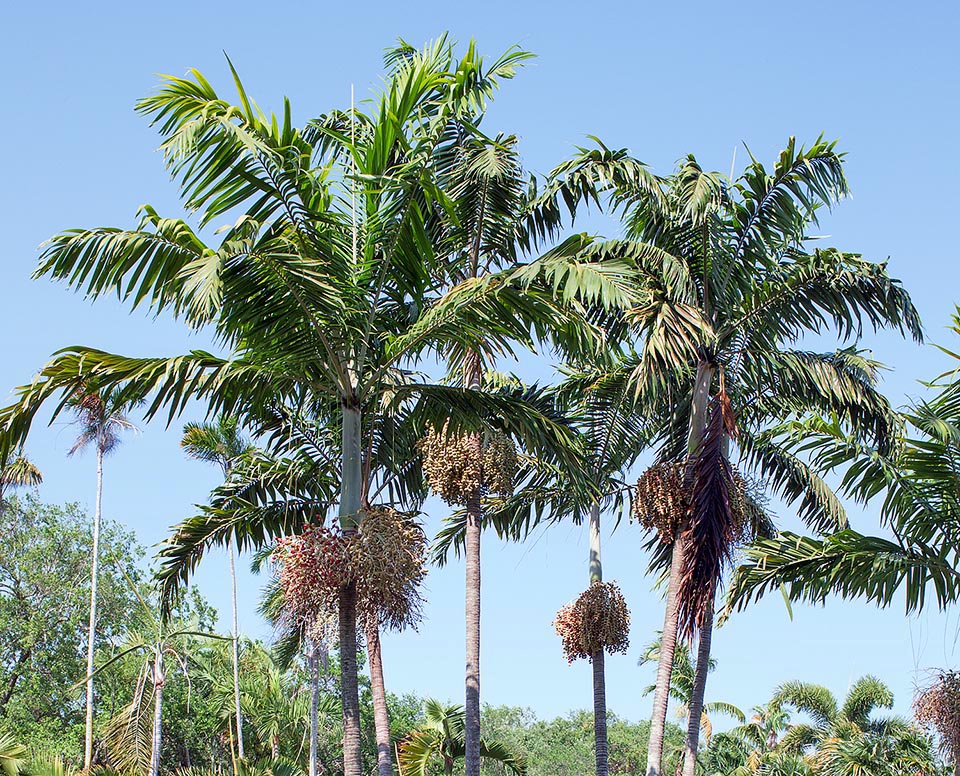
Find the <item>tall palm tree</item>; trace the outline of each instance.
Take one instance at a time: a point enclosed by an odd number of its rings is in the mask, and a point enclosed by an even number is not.
[[[190,457],[219,465],[225,480],[229,480],[232,469],[241,456],[250,451],[252,445],[241,433],[236,419],[221,415],[214,423],[189,423],[185,425],[180,446]],[[232,542],[228,539],[226,549],[228,553],[231,587],[232,621],[232,653],[234,696],[238,755],[241,760],[245,759],[242,722],[239,669],[239,629],[235,562]]]
[[[93,445],[96,454],[97,472],[96,496],[91,557],[91,591],[88,623],[84,769],[89,771],[92,763],[93,746],[94,690],[94,671],[100,531],[102,508],[103,459],[120,445],[123,432],[135,430],[135,426],[125,415],[130,405],[118,389],[98,389],[92,385],[87,385],[69,396],[67,403],[76,416],[80,432],[68,453],[71,457]]]
[[[452,776],[456,761],[465,757],[465,714],[462,706],[454,705],[444,705],[434,699],[427,699],[424,704],[424,723],[400,744],[398,762],[401,776],[427,776],[432,762],[437,759],[441,760],[444,776]],[[510,752],[506,746],[499,742],[480,741],[481,758],[498,765],[504,770],[519,776],[526,774],[527,768],[524,758]]]
[[[485,137],[460,125],[451,143],[438,160],[440,186],[450,198],[452,217],[447,219],[442,240],[445,262],[440,275],[453,287],[481,287],[495,284],[510,276],[526,284],[537,282],[561,292],[568,303],[608,309],[622,302],[630,285],[619,277],[627,271],[620,259],[585,235],[573,235],[533,262],[523,263],[521,259],[536,251],[546,237],[556,235],[561,222],[561,203],[565,203],[572,219],[578,204],[596,197],[599,181],[582,176],[573,184],[555,172],[540,186],[526,175],[517,152],[517,138],[507,134]],[[480,538],[488,502],[483,496],[487,483],[478,480],[473,492],[464,497],[463,512],[453,519],[459,530],[457,546],[464,550],[466,579],[466,696],[466,776],[479,776],[481,575]],[[489,389],[498,344],[482,340],[476,343],[454,342],[444,353],[452,380],[470,390]],[[537,333],[569,353],[581,355],[583,330],[564,330],[558,326]],[[598,766],[605,775],[605,739],[601,729]],[[624,165],[628,174],[643,177],[642,165]],[[594,665],[599,677],[603,675],[602,654]],[[482,118],[482,111],[467,122],[475,128]],[[590,349],[590,358],[598,358],[598,347]],[[471,440],[475,449],[481,445],[476,434]],[[518,330],[516,339],[523,342],[525,335]],[[603,705],[602,687],[597,699]],[[502,515],[496,522],[505,525]]]
[[[239,207],[245,213],[209,248],[183,220],[163,218],[147,206],[138,230],[94,229],[63,232],[48,243],[37,274],[66,280],[94,298],[119,292],[122,300],[172,314],[195,328],[212,326],[228,357],[198,351],[172,358],[127,358],[80,346],[61,351],[0,415],[2,450],[21,443],[40,405],[95,376],[102,386],[121,386],[126,398],[149,398],[144,414],[148,419],[165,409],[174,418],[190,398],[203,402],[212,414],[236,415],[242,423],[274,405],[311,406],[336,421],[340,432],[339,520],[345,533],[356,532],[362,505],[363,411],[381,403],[389,376],[405,362],[430,349],[443,349],[452,341],[508,350],[521,321],[553,322],[564,315],[552,293],[536,294],[516,283],[460,286],[441,296],[431,296],[433,263],[432,220],[443,195],[433,182],[434,157],[455,118],[486,100],[501,79],[511,77],[518,52],[508,53],[486,68],[473,46],[459,61],[444,38],[420,51],[397,58],[370,114],[355,110],[356,137],[351,141],[349,116],[335,111],[299,129],[292,125],[289,104],[281,117],[267,117],[251,100],[237,77],[238,106],[223,100],[201,74],[165,79],[159,93],[140,102],[138,110],[154,119],[165,138],[163,148],[186,203],[205,225]],[[575,446],[567,430],[515,397],[486,397],[479,392],[412,380],[388,388],[396,401],[419,401],[438,426],[447,421],[453,431],[478,429],[486,413],[533,450],[548,440],[572,460]],[[351,649],[340,649],[345,776],[360,776],[360,738],[356,656]],[[237,547],[302,527],[302,515],[293,513],[248,535],[227,521],[206,537],[208,546],[232,535]],[[356,644],[356,584],[342,587],[339,608],[340,644]],[[166,576],[168,594],[188,576],[198,555]]]
[[[880,445],[889,445],[896,421],[888,405],[875,389],[876,364],[850,348],[815,354],[795,348],[804,333],[834,330],[842,340],[858,337],[864,324],[890,327],[920,338],[920,322],[907,294],[882,266],[837,250],[812,248],[807,234],[821,207],[833,205],[846,191],[842,155],[821,138],[807,149],[790,140],[771,171],[754,158],[735,182],[705,171],[690,155],[656,194],[647,180],[613,185],[610,201],[623,211],[631,250],[647,294],[626,316],[637,340],[637,353],[619,373],[650,401],[669,398],[675,408],[659,429],[661,461],[686,463],[691,508],[657,558],[669,562],[664,626],[649,750],[648,774],[659,774],[670,677],[678,633],[689,641],[699,634],[697,665],[684,765],[687,776],[693,773],[699,737],[699,709],[706,680],[716,588],[738,534],[730,504],[734,472],[730,458],[737,451],[742,472],[755,471],[789,503],[800,501],[800,516],[821,531],[846,524],[843,510],[833,493],[802,458],[791,454],[769,430],[781,422],[817,412],[833,412],[855,424]],[[571,162],[570,174],[599,176],[615,155],[602,147]]]

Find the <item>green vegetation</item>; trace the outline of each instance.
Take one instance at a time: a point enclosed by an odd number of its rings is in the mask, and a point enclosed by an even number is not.
[[[917,701],[919,722],[874,714],[894,700],[881,680],[864,676],[839,701],[829,688],[787,680],[753,717],[707,694],[716,609],[726,616],[776,587],[792,600],[820,601],[833,594],[888,604],[901,592],[916,611],[931,587],[941,608],[959,596],[960,367],[931,383],[934,398],[898,413],[878,389],[879,362],[858,347],[865,326],[921,340],[921,322],[908,293],[883,264],[813,242],[818,213],[848,195],[843,153],[821,137],[807,147],[790,138],[772,166],[753,158],[736,178],[705,170],[691,154],[663,178],[623,150],[595,141],[542,178],[525,172],[514,136],[481,132],[489,102],[532,55],[516,48],[487,61],[472,43],[461,54],[443,37],[419,51],[402,42],[385,55],[385,84],[372,102],[327,111],[296,127],[287,101],[278,116],[261,111],[233,69],[236,105],[223,98],[200,72],[169,78],[136,108],[159,129],[164,157],[195,225],[144,206],[137,228],[65,229],[45,244],[36,276],[60,280],[90,298],[112,297],[212,335],[220,351],[138,359],[79,345],[58,352],[0,413],[0,768],[9,773],[205,774],[391,776],[530,774],[812,774],[816,776],[927,776],[957,765],[960,697],[949,669]],[[554,622],[568,657],[592,663],[593,710],[543,722],[529,711],[481,705],[481,531],[522,542],[537,525],[589,522],[587,588]],[[102,464],[137,413],[172,423],[197,406],[215,421],[186,424],[180,444],[187,456],[219,466],[223,479],[194,515],[181,516],[151,568],[132,538],[101,516]],[[452,553],[464,555],[466,615],[464,705],[388,693],[380,634],[420,624],[427,562],[450,562]],[[619,587],[603,579],[600,518],[616,524],[627,510],[645,531],[650,573],[664,588],[664,628],[640,661],[657,664],[651,721],[631,724],[607,710],[604,654],[628,650],[631,615]],[[81,432],[71,453],[93,444],[98,474],[95,517],[4,492],[40,484],[41,476],[21,452],[41,407],[74,412]],[[279,636],[269,646],[241,637],[234,552],[251,554],[266,583],[260,609]],[[218,546],[229,552],[232,631],[214,633],[215,613],[189,584],[198,564]],[[557,384],[533,387],[498,370],[523,351],[553,359]],[[622,238],[608,240],[569,232],[579,210],[599,206],[622,221]],[[894,538],[872,537],[850,528],[841,497],[880,504],[881,524]],[[453,509],[430,551],[419,516],[431,492]],[[778,531],[770,494],[795,511],[812,536]],[[834,340],[823,353],[802,349],[812,334]],[[711,720],[720,713],[738,724],[716,733]],[[717,601],[725,577],[733,574],[728,599]],[[667,719],[673,699],[682,728]]]

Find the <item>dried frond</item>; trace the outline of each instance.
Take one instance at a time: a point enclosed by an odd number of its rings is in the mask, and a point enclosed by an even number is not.
[[[562,641],[564,652],[570,664],[579,657],[591,660],[594,654],[603,649],[610,653],[626,653],[629,646],[630,613],[621,591],[615,583],[595,581],[572,603],[561,607],[553,624]]]
[[[728,438],[736,434],[729,398],[722,391],[713,400],[707,425],[698,449],[689,461],[687,477],[691,485],[691,517],[689,525],[685,530],[687,551],[682,569],[678,599],[678,618],[680,633],[687,639],[693,638],[711,612],[724,565],[729,561],[739,533],[731,503],[731,495],[734,490],[734,473],[726,457],[725,448]]]

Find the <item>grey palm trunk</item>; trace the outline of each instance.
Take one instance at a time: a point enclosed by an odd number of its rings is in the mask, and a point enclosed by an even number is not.
[[[697,659],[688,717],[684,752],[683,771],[683,776],[694,776],[699,743],[700,725],[703,708],[704,696],[710,656],[714,610],[712,601],[709,610],[706,614],[705,620],[698,637]]]
[[[608,751],[605,688],[605,670],[604,651],[602,647],[591,656],[593,679],[594,726],[595,746],[595,766],[596,776],[608,776]],[[601,555],[600,516],[599,504],[595,503],[591,506],[589,529],[589,584],[603,581]]]
[[[684,537],[685,524],[677,527],[671,554],[671,565],[665,605],[665,616],[658,662],[657,678],[648,748],[647,776],[662,776],[662,755],[670,688],[678,631],[677,613],[678,603],[677,597],[687,549]],[[707,421],[711,385],[716,371],[716,365],[702,360],[698,365],[694,386],[687,444],[687,455],[693,455],[699,446]]]
[[[465,534],[465,617],[466,633],[465,656],[465,776],[480,776],[481,758],[480,679],[481,566],[481,535],[482,513],[481,491],[478,487],[468,496],[466,506],[467,520]],[[473,353],[468,355],[464,382],[467,387],[474,390],[480,388],[481,380],[479,355]],[[473,453],[479,457],[481,453],[481,436],[476,432],[472,437]]]
[[[357,670],[357,587],[354,581],[341,588],[339,598],[339,654],[341,674],[341,699],[343,722],[343,760],[344,776],[362,776],[360,715]],[[340,526],[345,535],[356,533],[358,519],[362,504],[361,430],[361,414],[358,404],[344,401],[342,407],[342,440]]]
[[[91,590],[88,629],[87,654],[85,729],[84,770],[89,771],[92,764],[93,741],[94,699],[94,667],[98,588],[99,544],[101,520],[103,468],[103,451],[97,448],[97,485],[93,534],[91,573]]]
[[[368,624],[366,628],[366,637],[371,685],[371,692],[374,715],[375,735],[377,746],[377,758],[378,776],[393,776],[390,727],[386,696],[380,640],[378,629],[375,624]]]
[[[313,642],[307,656],[311,695],[310,700],[309,760],[308,765],[308,776],[317,776],[318,737],[319,727],[318,723],[319,701],[319,654],[320,646]]]
[[[228,540],[227,545],[231,583],[232,613],[232,652],[234,695],[238,755],[241,760],[245,759],[242,724],[239,670],[239,633],[238,610],[235,561],[232,542]]]
[[[165,679],[163,661],[163,653],[159,651],[154,655],[153,670],[154,696],[154,713],[152,734],[151,755],[149,770],[149,776],[158,776],[162,738],[162,700],[164,683]]]

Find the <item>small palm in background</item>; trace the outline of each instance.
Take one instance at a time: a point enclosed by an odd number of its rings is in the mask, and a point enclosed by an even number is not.
[[[189,423],[185,425],[181,442],[182,449],[192,458],[219,465],[222,470],[225,482],[229,480],[233,468],[240,458],[252,449],[252,444],[241,434],[237,419],[220,415],[214,423]],[[232,541],[228,538],[226,542],[230,571],[232,611],[232,652],[234,707],[236,722],[237,755],[241,760],[245,758],[243,734],[239,669],[239,631],[235,560]]]
[[[429,776],[431,763],[441,760],[444,776],[452,776],[455,762],[465,757],[465,715],[463,707],[458,705],[446,705],[429,698],[424,705],[425,719],[423,725],[399,745],[398,768],[401,776]],[[525,776],[527,768],[523,757],[512,753],[501,742],[487,742],[480,739],[480,755],[482,759],[497,763],[518,776]]]
[[[695,666],[692,660],[689,645],[680,641],[675,649],[669,697],[678,703],[677,716],[684,721],[688,719],[690,705],[694,690]],[[709,747],[713,733],[713,724],[709,715],[721,714],[734,718],[743,726],[746,722],[746,717],[742,710],[732,704],[720,701],[703,703],[700,721],[700,725],[705,747]],[[658,664],[660,657],[660,643],[659,639],[647,646],[638,662],[641,666],[649,663]],[[643,696],[652,695],[656,690],[656,684],[645,687]],[[716,661],[711,659],[707,670],[713,671],[716,666]]]

